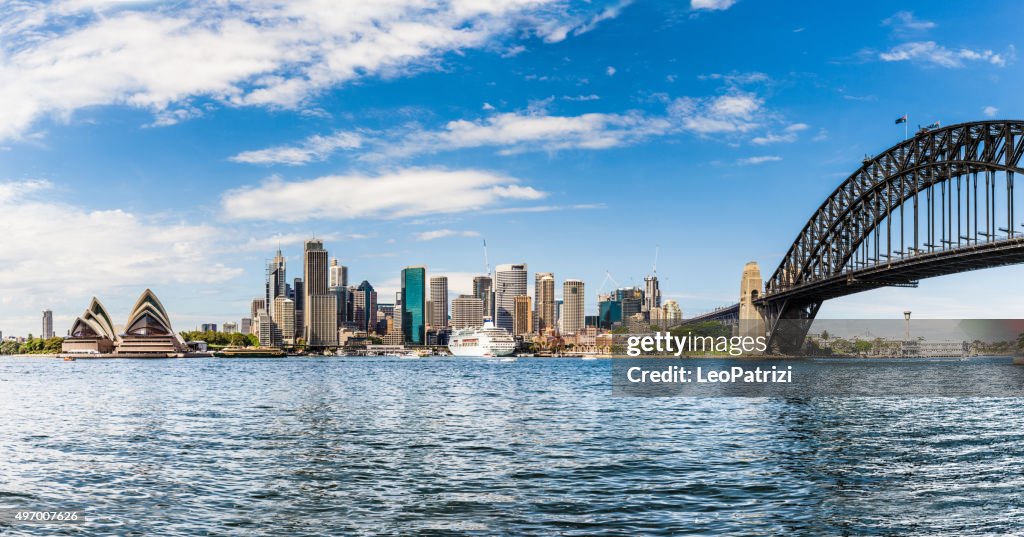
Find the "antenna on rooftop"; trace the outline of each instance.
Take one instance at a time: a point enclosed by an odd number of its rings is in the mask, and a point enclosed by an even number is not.
[[[660,245],[656,245],[656,250],[653,268],[653,275],[656,276],[657,272],[657,265],[660,248]]]
[[[483,250],[485,262],[485,274],[490,275],[489,263],[488,256],[487,248],[486,239],[483,239]]]

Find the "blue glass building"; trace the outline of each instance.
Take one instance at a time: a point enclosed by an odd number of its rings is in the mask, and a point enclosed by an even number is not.
[[[402,294],[401,325],[405,343],[411,345],[422,345],[426,344],[425,329],[425,321],[426,271],[425,267],[406,267],[401,274],[401,286]]]

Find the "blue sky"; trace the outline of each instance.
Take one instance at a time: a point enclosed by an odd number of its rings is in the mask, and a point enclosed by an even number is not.
[[[61,334],[95,293],[120,317],[145,287],[156,289],[180,328],[241,318],[262,288],[263,264],[280,242],[289,260],[289,279],[301,274],[301,239],[316,234],[349,268],[354,284],[366,278],[390,301],[402,266],[422,264],[450,276],[453,295],[464,291],[471,274],[483,271],[482,239],[487,240],[491,265],[513,261],[587,283],[588,312],[608,271],[620,285],[641,284],[660,244],[658,271],[665,297],[677,300],[687,315],[735,301],[743,263],[756,259],[769,274],[813,210],[868,154],[878,153],[904,136],[893,120],[907,112],[911,125],[1020,117],[1016,27],[1024,7],[1017,2],[978,2],[965,16],[961,2],[771,4],[749,0],[577,3],[516,0],[337,4],[317,1],[204,4],[72,0],[52,4],[0,2],[0,238],[0,329],[6,334],[38,333],[39,309],[52,308]],[[1021,270],[1005,268],[923,282],[920,289],[881,290],[828,302],[821,316],[896,317],[909,307],[922,317],[1019,317],[1014,293]]]

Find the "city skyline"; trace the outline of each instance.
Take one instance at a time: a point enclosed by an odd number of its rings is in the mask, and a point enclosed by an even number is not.
[[[219,7],[83,4],[56,10],[30,7],[16,15],[2,47],[0,95],[10,104],[0,116],[0,227],[6,230],[0,282],[0,330],[7,336],[39,332],[39,311],[51,309],[55,334],[64,334],[90,296],[106,296],[112,308],[129,308],[136,287],[156,288],[183,328],[238,319],[265,283],[265,267],[280,244],[286,264],[301,267],[303,242],[315,234],[351,270],[352,280],[372,282],[382,302],[392,302],[402,267],[419,263],[449,278],[449,297],[473,293],[464,283],[486,272],[481,239],[488,239],[490,263],[527,263],[531,291],[537,270],[580,279],[587,285],[587,315],[596,314],[596,292],[608,271],[621,286],[641,286],[657,260],[662,300],[675,299],[687,315],[736,302],[743,265],[753,259],[769,274],[820,201],[861,163],[901,139],[905,131],[892,120],[908,114],[909,126],[1022,116],[1012,89],[1020,79],[1012,24],[1021,6],[983,2],[969,19],[952,6],[927,3],[859,6],[837,21],[829,7],[810,3],[785,11],[743,0],[735,2],[494,5],[464,12],[444,3],[428,18],[412,4],[360,15],[332,15],[339,24],[307,27],[313,17],[300,3],[289,16],[271,10],[258,28],[248,26],[246,7],[233,14]],[[919,289],[886,289],[825,302],[821,317],[898,317],[905,308],[933,317],[1014,317],[1018,307],[1003,283],[1024,274],[1018,266],[922,281]],[[301,49],[300,58],[239,56],[264,50],[225,30],[236,21],[264,40],[301,33],[320,46]],[[339,66],[326,77],[312,77],[308,67],[352,50],[345,31],[373,35],[365,64]],[[186,20],[182,35],[154,31],[146,44],[116,29],[135,16],[159,26],[170,20]],[[409,19],[420,19],[443,40],[411,36],[402,55],[383,45]],[[73,44],[91,35],[82,56],[62,56],[34,37],[42,27],[57,44]],[[203,57],[192,42],[223,44],[225,56]],[[108,240],[103,256],[87,241],[69,239],[74,233]],[[713,60],[689,52],[709,47],[717,51]],[[184,68],[173,59],[185,57],[204,69]],[[58,63],[78,67],[57,73],[49,67]],[[755,41],[772,42],[771,51],[752,46]]]

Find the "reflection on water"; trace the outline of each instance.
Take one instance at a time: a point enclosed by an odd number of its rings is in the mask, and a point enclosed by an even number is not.
[[[80,361],[0,357],[0,507],[85,510],[86,522],[71,526],[18,526],[26,534],[323,535],[416,533],[610,535],[663,534],[954,534],[1019,532],[1024,499],[1024,416],[1019,399],[720,399],[611,397],[609,360],[523,359],[513,363],[443,359],[416,360],[354,359]]]

